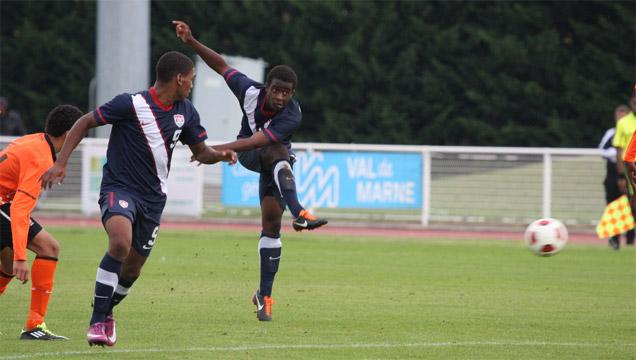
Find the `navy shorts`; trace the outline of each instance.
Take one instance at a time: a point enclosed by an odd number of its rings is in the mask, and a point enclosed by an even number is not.
[[[155,243],[159,229],[161,216],[164,206],[154,206],[124,191],[117,190],[100,194],[99,204],[102,216],[102,223],[105,224],[108,219],[115,215],[119,215],[124,216],[131,221],[133,230],[132,239],[132,247],[142,256],[148,257]]]
[[[6,204],[0,205],[0,251],[6,247],[13,248],[12,234],[10,218],[10,204]],[[44,228],[32,218],[30,218],[30,224],[28,234],[27,241],[30,241]]]
[[[273,174],[268,171],[262,171],[260,159],[260,149],[254,149],[237,153],[238,160],[242,166],[249,170],[259,173],[259,198],[261,202],[265,196],[271,196],[275,198],[282,209],[285,209],[285,202],[273,178]],[[296,156],[291,152],[290,157],[292,168]]]
[[[248,151],[238,152],[237,154],[238,160],[242,166],[249,170],[254,172],[261,173],[260,153],[260,149],[253,149]]]

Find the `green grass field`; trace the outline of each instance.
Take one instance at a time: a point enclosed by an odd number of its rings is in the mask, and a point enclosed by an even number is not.
[[[529,253],[520,241],[429,239],[393,239],[327,236],[318,234],[284,234],[283,258],[274,291],[274,322],[258,323],[250,298],[258,283],[257,234],[248,232],[163,230],[142,275],[127,299],[116,309],[119,342],[112,348],[89,348],[84,338],[90,313],[96,267],[107,246],[102,229],[49,228],[64,246],[46,324],[53,330],[72,339],[66,342],[20,342],[17,338],[28,311],[29,288],[14,281],[0,301],[3,310],[0,325],[0,359],[213,359],[586,359],[636,359],[636,259],[634,249],[613,252],[605,246],[572,244],[554,258],[540,258]]]

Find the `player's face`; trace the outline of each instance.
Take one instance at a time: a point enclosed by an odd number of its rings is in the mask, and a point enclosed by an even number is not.
[[[279,111],[285,107],[291,99],[294,93],[293,83],[282,81],[278,79],[273,79],[267,87],[267,104],[269,108],[274,110]]]
[[[185,75],[177,74],[177,83],[178,85],[177,94],[180,101],[186,99],[189,95],[193,87],[194,80],[196,77],[196,72],[194,67],[189,74]]]
[[[624,110],[619,110],[615,111],[615,120],[617,121],[623,117],[629,114],[629,112]]]

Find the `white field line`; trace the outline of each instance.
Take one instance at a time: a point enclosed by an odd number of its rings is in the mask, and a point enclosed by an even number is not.
[[[479,346],[521,346],[581,347],[585,348],[598,347],[636,347],[636,343],[586,343],[564,342],[520,342],[512,341],[508,342],[502,341],[468,341],[466,342],[444,342],[412,343],[394,344],[388,343],[330,344],[311,344],[295,345],[291,344],[238,346],[217,347],[213,346],[209,347],[169,348],[163,349],[159,348],[125,349],[101,349],[78,351],[51,352],[28,354],[4,355],[0,356],[0,360],[28,359],[46,357],[74,356],[108,354],[160,353],[216,352],[238,352],[254,350],[292,350],[296,349],[301,350],[359,349],[372,348],[409,348]]]

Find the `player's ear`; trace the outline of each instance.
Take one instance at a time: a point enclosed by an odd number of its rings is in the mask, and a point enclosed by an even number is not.
[[[179,73],[177,73],[176,76],[177,85],[181,86],[183,83],[183,75]]]

